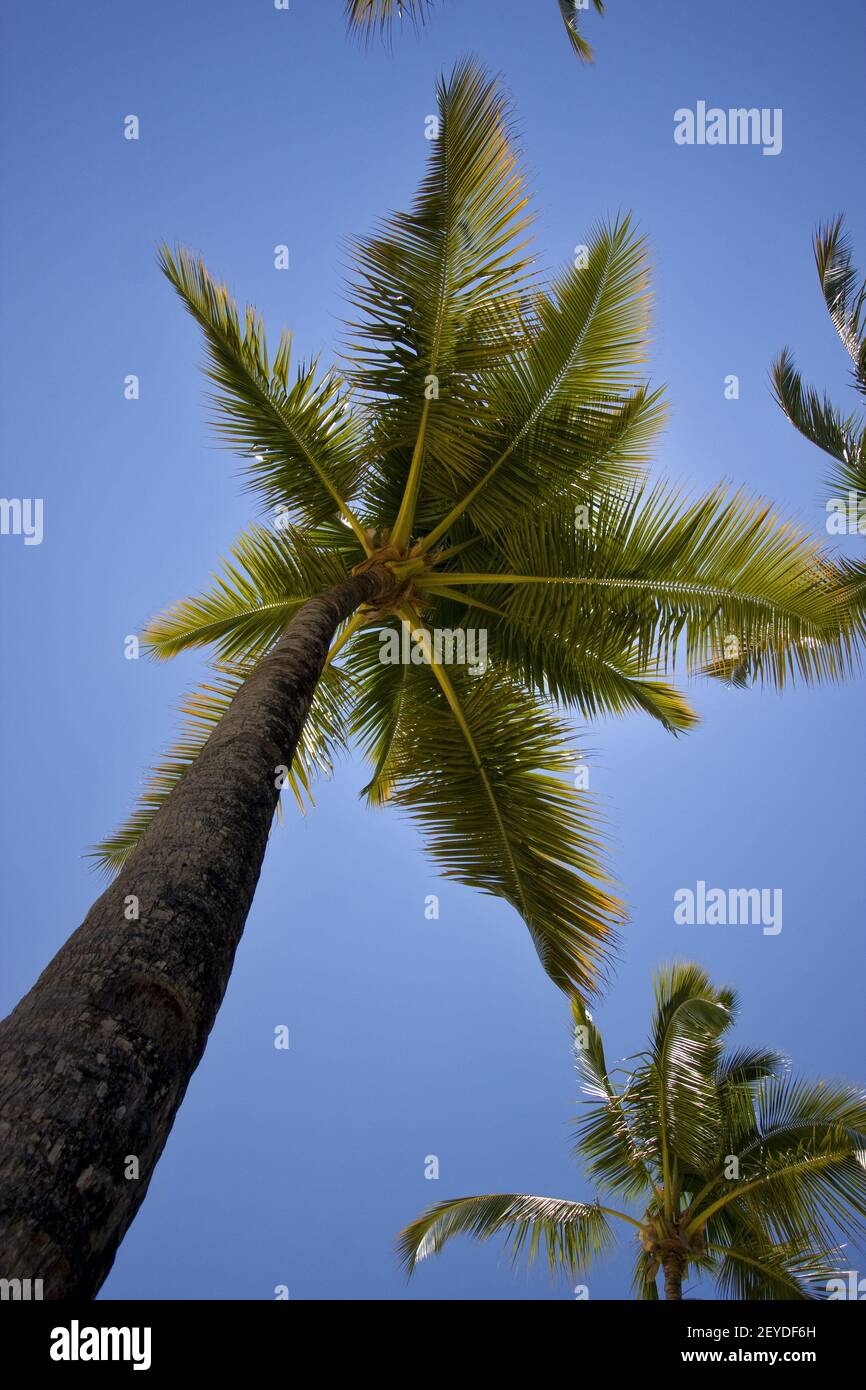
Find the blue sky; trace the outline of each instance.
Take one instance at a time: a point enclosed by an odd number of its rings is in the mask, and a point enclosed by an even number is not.
[[[822,458],[788,427],[768,393],[768,363],[788,342],[808,377],[850,407],[846,361],[818,294],[809,241],[816,221],[845,209],[861,265],[866,265],[866,202],[858,168],[866,13],[859,0],[649,4],[610,0],[606,19],[586,18],[598,63],[586,69],[571,56],[553,0],[445,0],[425,34],[402,33],[391,51],[346,40],[340,0],[293,0],[287,13],[265,0],[153,0],[147,6],[13,2],[5,7],[0,78],[3,171],[0,373],[3,495],[44,498],[44,543],[1,537],[4,925],[0,1012],[10,1009],[83,916],[101,885],[81,852],[124,817],[147,768],[172,736],[175,703],[203,671],[194,655],[165,666],[124,659],[124,638],[164,605],[201,587],[254,508],[208,430],[196,332],[154,267],[154,244],[162,238],[194,245],[241,299],[256,302],[273,334],[289,326],[302,356],[339,347],[346,239],[407,202],[422,171],[436,75],[469,50],[506,76],[537,200],[540,262],[555,270],[600,216],[631,207],[651,243],[656,301],[651,377],[668,383],[671,416],[653,470],[697,490],[725,477],[767,494],[814,531],[823,529]],[[513,1276],[498,1248],[456,1244],[405,1287],[393,1256],[393,1233],[427,1204],[450,1196],[497,1190],[588,1196],[567,1141],[577,1102],[565,1002],[543,976],[524,928],[510,908],[435,878],[410,825],[358,803],[363,770],[348,762],[320,792],[315,813],[276,829],[222,1012],[144,1203],[104,1289],[104,1297],[266,1298],[285,1283],[295,1298],[570,1298],[543,1273]],[[587,729],[593,784],[607,814],[613,862],[633,914],[615,981],[597,1014],[615,1058],[643,1044],[655,965],[679,955],[696,959],[743,995],[738,1040],[782,1047],[804,1072],[863,1080],[862,797],[864,750],[861,685],[784,693],[732,692],[695,684],[701,727],[678,741],[638,718]],[[784,930],[675,926],[673,892],[696,882],[783,888]],[[673,142],[674,110],[697,104],[783,108],[783,152],[774,158],[753,147],[680,147]],[[591,1298],[628,1296],[628,1244],[590,1278]],[[290,246],[291,270],[273,269],[275,244]],[[123,140],[123,118],[140,116],[141,140]],[[441,894],[440,921],[425,921],[424,898]],[[276,1025],[290,1027],[290,1051],[273,1050]],[[124,400],[123,378],[140,376],[140,400]],[[740,400],[725,400],[724,377],[739,375]],[[440,1180],[424,1180],[428,1154],[439,1156]]]

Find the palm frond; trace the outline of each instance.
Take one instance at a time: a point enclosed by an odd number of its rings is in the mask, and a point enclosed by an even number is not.
[[[720,1297],[750,1301],[778,1300],[783,1301],[814,1300],[825,1296],[826,1284],[838,1268],[838,1255],[835,1251],[818,1252],[793,1242],[774,1244],[758,1236],[735,1247],[709,1245],[710,1252],[717,1257],[716,1282]]]
[[[390,800],[394,789],[391,760],[407,705],[406,692],[413,668],[403,662],[389,663],[380,661],[382,648],[380,632],[389,629],[397,634],[397,626],[392,622],[376,631],[360,634],[352,644],[345,661],[345,669],[353,684],[355,696],[350,722],[352,736],[357,739],[363,752],[373,765],[372,775],[361,793],[372,806],[380,807]]]
[[[866,419],[855,414],[844,417],[838,412],[827,395],[822,398],[814,388],[804,386],[790,353],[786,348],[772,366],[772,381],[775,398],[788,419],[803,436],[835,460],[836,466],[826,480],[827,489],[836,493],[851,489],[866,493]]]
[[[683,638],[690,670],[723,673],[727,657],[751,679],[782,685],[796,674],[807,681],[838,679],[853,668],[852,640],[842,621],[831,562],[817,542],[776,516],[769,505],[717,488],[690,505],[670,489],[657,487],[647,495],[642,487],[606,501],[593,512],[589,528],[576,528],[571,506],[550,506],[536,516],[525,516],[496,538],[502,562],[496,572],[433,571],[423,579],[425,592],[442,594],[452,585],[463,590],[499,586],[498,606],[525,629],[545,629],[563,641],[608,643],[616,633],[628,652],[633,646],[639,666],[671,669]]]
[[[401,1232],[398,1241],[398,1251],[407,1274],[411,1275],[420,1261],[440,1252],[447,1241],[460,1234],[468,1234],[480,1242],[500,1234],[511,1240],[513,1261],[525,1254],[530,1265],[543,1247],[551,1273],[576,1274],[587,1269],[595,1258],[612,1244],[613,1234],[605,1213],[598,1205],[519,1194],[497,1194],[455,1199],[437,1204]]]
[[[579,0],[559,0],[559,7],[572,49],[581,60],[588,62],[593,61],[594,56],[593,51],[580,30],[580,12],[588,7]],[[596,11],[600,14],[604,14],[605,7],[604,0],[593,0]]]
[[[218,409],[215,427],[228,446],[243,457],[249,485],[273,508],[282,506],[311,526],[342,514],[363,544],[364,531],[348,504],[362,472],[363,431],[357,419],[347,409],[347,394],[341,378],[332,371],[319,378],[317,362],[300,365],[290,386],[291,337],[283,333],[272,364],[269,358],[264,326],[254,308],[248,306],[242,328],[237,307],[226,287],[213,281],[202,260],[181,246],[174,251],[164,244],[159,251],[159,265],[203,332],[206,351],[205,375],[218,389],[211,399]]]
[[[346,17],[350,31],[365,34],[377,31],[389,33],[396,22],[406,19],[415,24],[423,24],[428,16],[433,0],[346,0]]]
[[[503,674],[472,675],[455,666],[414,666],[404,683],[400,728],[389,755],[387,773],[395,805],[408,811],[424,833],[426,848],[448,877],[509,902],[524,919],[546,971],[559,987],[587,994],[598,989],[623,911],[611,893],[601,859],[596,820],[585,792],[577,792],[566,779],[577,759],[566,726]]]
[[[605,1191],[621,1194],[633,1199],[653,1189],[651,1170],[656,1155],[642,1146],[632,1131],[630,1123],[628,1085],[622,1090],[617,1089],[608,1070],[601,1034],[592,1019],[583,1000],[574,997],[572,1003],[575,1037],[575,1059],[583,1093],[588,1098],[575,1130],[574,1152],[582,1157],[593,1180]]]
[[[496,606],[501,592],[494,587],[474,586],[465,593],[451,586],[438,588],[435,572],[428,583],[419,579],[418,589],[430,602],[430,616],[439,628],[452,629],[475,620],[487,630],[491,662],[540,696],[577,710],[586,719],[636,712],[647,713],[672,733],[687,731],[696,725],[699,719],[685,697],[661,677],[658,662],[643,660],[630,635],[596,625],[594,631],[561,633],[554,624],[543,625]]]
[[[423,548],[429,550],[466,513],[477,531],[488,536],[513,523],[514,513],[572,490],[582,473],[594,468],[610,485],[635,476],[635,465],[664,417],[659,393],[648,392],[638,373],[645,356],[649,316],[647,247],[628,216],[595,228],[588,239],[585,256],[551,282],[550,292],[536,294],[533,302],[534,322],[526,348],[485,377],[487,451],[475,469],[473,485],[424,539]]]
[[[347,558],[311,544],[303,531],[290,526],[272,532],[254,525],[239,537],[213,586],[202,594],[180,601],[148,624],[142,636],[157,659],[168,659],[191,647],[212,646],[219,660],[231,662],[263,654],[279,637],[300,606],[309,598],[324,591],[347,576]],[[354,541],[354,564],[363,559],[363,552]]]
[[[659,971],[656,976],[654,1017],[651,1032],[649,1081],[656,1098],[667,1186],[672,1159],[688,1168],[703,1169],[715,1159],[721,1136],[721,1117],[717,1103],[716,1076],[722,1034],[731,1026],[736,1000],[732,992],[715,989],[705,971],[697,965],[681,963]]]
[[[823,294],[834,325],[844,346],[854,361],[855,384],[862,393],[866,394],[866,277],[857,284],[858,275],[853,263],[851,239],[844,232],[844,217],[840,215],[828,223],[819,227],[814,240],[815,259]]]
[[[777,1231],[782,1239],[822,1247],[833,1246],[838,1228],[866,1231],[866,1094],[854,1086],[825,1081],[814,1083],[787,1074],[767,1077],[755,1086],[753,1114],[746,1125],[740,1110],[725,1140],[739,1160],[739,1179],[708,1184],[703,1200],[693,1203],[692,1227],[706,1222],[710,1214],[727,1211],[747,1219],[751,1226]]]
[[[484,437],[486,413],[478,376],[508,357],[525,338],[529,260],[522,254],[529,222],[525,185],[517,162],[508,103],[500,87],[469,61],[463,61],[437,90],[438,128],[431,139],[427,171],[410,213],[393,213],[374,236],[355,243],[353,301],[361,316],[351,327],[347,377],[363,398],[375,402],[372,442],[378,466],[370,485],[369,503],[378,514],[397,515],[395,535],[430,510],[431,499],[454,493],[456,482],[470,474]]]

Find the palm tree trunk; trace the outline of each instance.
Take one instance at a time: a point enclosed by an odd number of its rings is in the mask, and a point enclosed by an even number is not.
[[[276,769],[290,763],[338,624],[379,593],[388,573],[372,567],[304,604],[278,643],[242,686],[202,751],[176,786],[117,877],[0,1029],[0,1278],[43,1279],[44,1298],[90,1298],[96,1293],[142,1200],[220,1006],[254,893],[279,793]]]
[[[682,1300],[681,1288],[686,1263],[678,1252],[669,1252],[663,1260],[665,1295],[665,1300]]]

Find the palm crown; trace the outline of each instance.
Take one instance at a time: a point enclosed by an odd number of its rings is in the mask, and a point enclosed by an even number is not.
[[[841,1225],[862,1234],[866,1217],[866,1095],[852,1086],[827,1082],[810,1083],[792,1076],[782,1055],[761,1049],[723,1050],[724,1036],[734,1022],[737,996],[729,989],[716,989],[697,965],[677,964],[658,973],[648,1046],[622,1069],[609,1069],[600,1033],[580,1000],[573,1001],[575,1057],[587,1099],[576,1133],[576,1150],[606,1201],[624,1201],[628,1208],[511,1193],[448,1200],[430,1209],[401,1233],[398,1246],[409,1272],[456,1234],[510,1237],[515,1258],[524,1252],[530,1261],[544,1248],[552,1272],[583,1275],[614,1240],[614,1225],[631,1227],[636,1243],[634,1290],[641,1299],[658,1299],[657,1275],[664,1271],[666,1296],[678,1299],[688,1270],[712,1274],[722,1295],[747,1299],[800,1299],[826,1296],[828,1282],[839,1267],[837,1232]]]
[[[250,486],[277,515],[277,523],[242,534],[215,585],[152,621],[145,635],[158,658],[200,645],[213,649],[216,674],[186,705],[187,727],[129,821],[96,851],[105,866],[117,869],[204,744],[240,685],[306,600],[353,571],[374,566],[389,577],[376,601],[359,608],[337,637],[287,780],[303,803],[314,775],[354,739],[372,763],[366,799],[404,807],[424,831],[428,850],[447,875],[510,902],[525,920],[546,970],[560,987],[587,992],[598,986],[622,910],[608,879],[589,797],[571,783],[576,751],[558,706],[586,717],[642,711],[676,732],[696,722],[687,700],[663,677],[682,648],[691,668],[782,683],[794,671],[809,679],[843,672],[849,658],[818,546],[757,501],[718,488],[692,502],[644,481],[643,465],[662,416],[661,400],[641,379],[647,328],[647,251],[628,218],[594,229],[583,256],[544,288],[526,251],[527,203],[502,92],[471,63],[462,63],[438,91],[440,127],[412,212],[394,215],[356,247],[355,319],[344,369],[321,373],[314,361],[291,370],[288,335],[270,357],[261,320],[252,308],[242,320],[231,298],[191,253],[162,249],[162,268],[203,331],[219,431],[243,458]],[[489,665],[483,673],[422,658],[430,629],[453,634],[481,628],[487,633]],[[412,639],[410,664],[383,662],[383,635],[406,632]]]
[[[417,24],[427,19],[433,0],[347,0],[346,7],[347,20],[351,29],[368,33],[376,29],[389,32],[396,20],[407,19]],[[573,50],[583,61],[593,61],[593,51],[580,30],[580,11],[588,7],[577,0],[558,0],[559,9]],[[591,0],[598,14],[603,14],[605,7],[604,0]]]
[[[856,504],[853,510],[858,535],[866,534],[866,413],[841,413],[826,394],[822,397],[814,388],[805,386],[789,349],[785,348],[772,366],[772,379],[777,401],[797,430],[834,460],[825,483],[833,504],[845,518],[851,513],[847,494],[853,495]],[[817,230],[814,239],[814,254],[820,285],[832,322],[853,363],[851,374],[854,390],[866,397],[866,277],[859,284],[842,215]],[[866,623],[866,561],[845,559],[840,564],[840,596],[852,609],[863,630]]]

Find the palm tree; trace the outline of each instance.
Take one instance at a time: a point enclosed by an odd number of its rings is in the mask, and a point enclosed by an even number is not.
[[[805,386],[787,347],[772,365],[772,380],[777,402],[798,431],[834,460],[825,483],[829,494],[828,509],[849,530],[853,527],[860,536],[866,534],[866,414],[854,412],[846,415],[836,409],[826,392],[823,397],[813,388]],[[854,267],[850,241],[844,231],[844,220],[841,214],[815,232],[813,247],[820,285],[833,325],[853,362],[851,383],[861,396],[866,396],[866,279],[859,281]],[[862,630],[866,632],[866,560],[845,558],[839,564],[839,585],[842,601],[849,605]]]
[[[663,1271],[666,1299],[680,1299],[683,1280],[691,1270],[713,1275],[720,1295],[744,1300],[818,1298],[837,1269],[836,1231],[844,1222],[862,1233],[866,1216],[866,1093],[848,1085],[793,1078],[782,1055],[761,1049],[723,1050],[723,1038],[735,1019],[737,997],[730,988],[715,989],[699,965],[679,963],[658,972],[655,982],[655,1006],[647,1048],[629,1061],[628,1070],[608,1068],[601,1035],[582,1001],[573,999],[575,1057],[586,1100],[574,1144],[604,1201],[624,1202],[627,1207],[508,1193],[455,1199],[434,1206],[399,1234],[399,1248],[408,1273],[457,1234],[466,1233],[482,1241],[501,1233],[511,1240],[514,1259],[525,1251],[530,1263],[543,1247],[552,1272],[580,1276],[612,1245],[616,1223],[630,1227],[635,1241],[634,1289],[639,1299],[658,1299],[657,1277]]]
[[[13,1014],[0,1025],[0,1269],[43,1278],[47,1296],[94,1293],[141,1201],[223,997],[283,784],[305,799],[314,775],[354,739],[373,763],[366,799],[403,808],[420,824],[432,857],[448,876],[509,902],[523,918],[552,981],[588,995],[601,983],[622,911],[602,862],[597,825],[586,793],[572,783],[576,750],[556,702],[587,717],[641,711],[677,732],[696,722],[690,704],[664,677],[682,647],[692,667],[782,684],[795,671],[807,679],[841,675],[849,647],[826,590],[822,549],[759,503],[719,488],[694,501],[644,483],[642,469],[663,408],[641,377],[647,322],[647,251],[627,218],[595,229],[582,256],[544,289],[526,252],[527,204],[502,92],[469,62],[438,87],[441,128],[411,214],[396,214],[356,248],[355,323],[345,371],[291,364],[288,335],[270,356],[261,319],[252,308],[242,318],[229,294],[188,251],[162,248],[161,267],[202,330],[219,429],[272,518],[242,535],[214,586],[153,621],[146,635],[157,658],[207,646],[218,669],[186,706],[187,726],[129,821],[97,851],[116,878]],[[490,639],[483,673],[458,662],[473,635]],[[427,659],[445,637],[458,661]]]
[[[417,25],[424,22],[428,16],[433,0],[346,0],[346,12],[350,29],[368,34],[377,29],[383,32],[390,32],[395,20],[407,19]],[[593,62],[593,50],[580,31],[580,11],[589,8],[589,0],[558,0],[559,8],[573,50],[582,61]],[[595,9],[600,15],[605,13],[605,0],[591,0]]]

